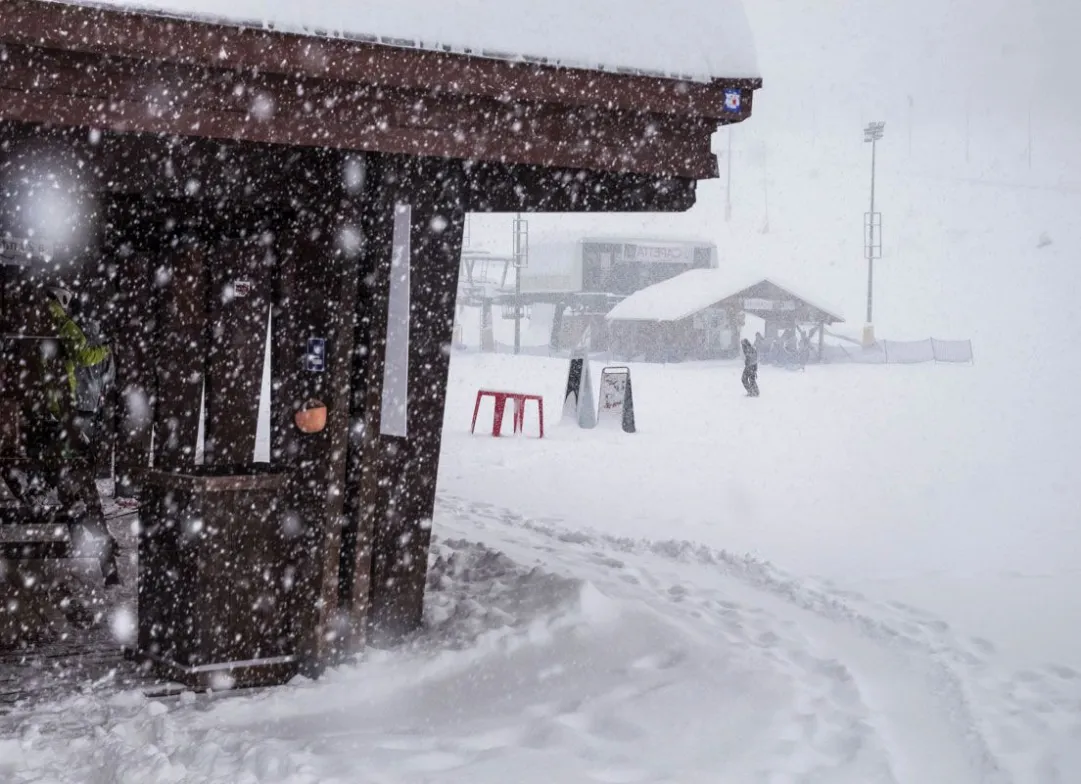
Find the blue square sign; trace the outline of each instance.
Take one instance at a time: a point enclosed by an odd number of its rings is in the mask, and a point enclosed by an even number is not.
[[[325,343],[325,338],[309,338],[306,357],[306,370],[313,372],[324,372],[326,360]]]
[[[726,89],[724,92],[724,107],[726,112],[737,112],[741,111],[742,97],[740,89]]]

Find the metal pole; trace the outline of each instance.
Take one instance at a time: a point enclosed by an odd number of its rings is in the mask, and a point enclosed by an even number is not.
[[[521,292],[521,212],[516,214],[515,235],[515,297],[514,304],[515,308],[514,321],[515,325],[514,336],[514,354],[519,355],[521,346],[521,304],[520,300]]]
[[[866,325],[864,331],[864,343],[865,347],[874,343],[873,330],[873,290],[874,262],[876,251],[875,231],[876,227],[875,196],[877,149],[877,141],[882,138],[885,122],[872,122],[864,130],[865,134],[864,141],[872,143],[871,180],[870,209],[866,217],[866,254],[868,266],[867,302]]]
[[[726,222],[730,222],[732,214],[731,187],[732,165],[732,145],[733,125],[728,125],[727,154],[727,177],[726,194],[725,217]]]
[[[867,250],[868,266],[867,318],[866,323],[873,324],[873,274],[874,240],[875,194],[875,182],[876,148],[877,140],[872,137],[872,160],[870,205],[868,246]]]

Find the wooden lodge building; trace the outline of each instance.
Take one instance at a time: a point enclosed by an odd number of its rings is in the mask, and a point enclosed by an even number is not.
[[[824,327],[844,321],[837,313],[767,278],[748,284],[735,281],[721,268],[690,271],[637,292],[618,303],[607,315],[610,354],[623,360],[639,359],[658,363],[738,357],[742,335],[746,315],[756,316],[764,321],[763,337],[769,342],[788,330],[801,330],[814,348],[810,358],[821,362]]]
[[[384,42],[99,5],[31,0],[0,0],[0,389],[6,433],[16,434],[34,386],[33,357],[48,326],[40,319],[43,285],[60,278],[72,284],[115,341],[120,395],[114,423],[118,481],[145,493],[139,547],[139,651],[180,679],[236,664],[239,682],[270,682],[325,665],[375,635],[398,635],[420,624],[465,213],[472,211],[683,211],[694,205],[696,181],[718,174],[710,137],[720,126],[749,118],[759,78],[682,78]],[[268,317],[272,326],[270,464],[252,465]],[[252,620],[251,584],[269,573],[276,581],[268,599],[275,622]],[[217,539],[177,535],[196,514],[215,515]],[[317,401],[326,406],[325,428],[305,433],[295,416]],[[0,440],[0,460],[26,460],[18,435]],[[200,416],[205,420],[205,456],[195,460]],[[0,510],[4,526],[25,520],[12,506]],[[248,630],[236,644],[219,629]],[[203,615],[176,606],[186,595]]]

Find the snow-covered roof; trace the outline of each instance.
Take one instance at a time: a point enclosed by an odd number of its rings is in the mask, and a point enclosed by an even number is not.
[[[769,283],[787,292],[807,305],[839,321],[844,320],[836,311],[819,305],[800,294],[794,289],[771,278],[758,278],[742,281],[732,280],[729,273],[722,269],[694,269],[636,292],[617,304],[608,314],[606,318],[611,321],[636,321],[669,322],[680,321],[702,310],[732,297],[754,286],[764,283]]]
[[[731,280],[720,269],[693,269],[634,293],[616,305],[607,316],[607,320],[650,321],[678,321],[714,304],[734,293]]]
[[[638,72],[704,81],[716,78],[758,78],[754,47],[742,0],[672,0],[630,5],[624,0],[391,0],[384,2],[365,0],[113,0],[51,0],[71,4],[110,7],[314,35],[365,40],[392,45],[510,59],[537,60],[568,67]]]

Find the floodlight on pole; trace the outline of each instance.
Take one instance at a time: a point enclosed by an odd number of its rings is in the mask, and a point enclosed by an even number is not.
[[[875,211],[875,183],[876,149],[877,142],[883,138],[885,122],[872,122],[864,130],[864,142],[872,144],[870,210],[865,217],[865,250],[868,267],[867,314],[864,335],[864,343],[868,345],[874,343],[873,318],[873,263],[875,258],[881,258],[881,214]],[[878,236],[876,241],[876,228]]]

